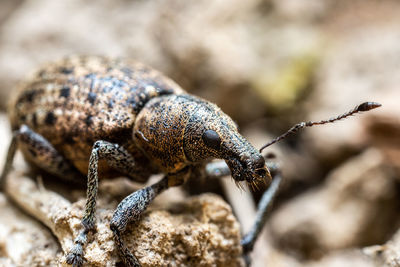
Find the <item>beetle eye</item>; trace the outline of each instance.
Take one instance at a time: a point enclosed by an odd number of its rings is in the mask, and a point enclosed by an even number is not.
[[[219,149],[221,142],[221,140],[218,134],[218,133],[213,130],[207,130],[203,133],[202,138],[203,140],[206,146],[207,146],[214,149]]]

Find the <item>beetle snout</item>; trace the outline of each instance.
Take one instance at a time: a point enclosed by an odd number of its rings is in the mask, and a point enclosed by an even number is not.
[[[261,167],[263,168],[259,168],[254,171],[256,175],[260,176],[261,177],[265,177],[267,175],[267,171],[266,167]]]
[[[254,183],[255,181],[264,180],[268,178],[269,176],[269,172],[265,164],[265,159],[259,154],[250,154],[252,155],[247,155],[243,157],[242,157],[241,161],[242,163],[245,180],[250,183]]]
[[[264,168],[265,166],[265,161],[264,157],[261,156],[263,155],[257,155],[255,156],[254,157],[254,165],[256,169],[259,168]]]
[[[242,163],[244,168],[250,171],[254,171],[259,169],[263,169],[265,166],[265,159],[260,155],[257,154],[254,154],[250,155],[242,156],[241,160],[240,160]]]

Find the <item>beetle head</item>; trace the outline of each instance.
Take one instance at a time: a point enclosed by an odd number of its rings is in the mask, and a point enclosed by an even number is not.
[[[201,103],[192,114],[186,125],[184,133],[184,148],[185,154],[188,160],[194,162],[200,161],[211,157],[224,159],[229,167],[233,178],[238,185],[243,181],[252,186],[256,185],[260,182],[269,182],[271,177],[262,155],[239,133],[236,125],[231,118],[224,113],[215,105],[205,101]]]

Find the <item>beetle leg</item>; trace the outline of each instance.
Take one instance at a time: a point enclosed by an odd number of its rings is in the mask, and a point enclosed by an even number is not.
[[[207,164],[205,168],[207,177],[219,178],[220,177],[227,176],[231,174],[230,170],[227,164],[222,160],[217,160],[219,161],[214,161]]]
[[[8,149],[6,160],[3,167],[2,173],[0,177],[0,191],[3,191],[4,189],[5,183],[5,179],[9,172],[10,172],[17,147],[17,133],[15,132],[14,131],[11,142]]]
[[[243,250],[244,255],[246,260],[249,266],[250,261],[249,254],[253,249],[256,242],[266,222],[269,208],[272,203],[275,196],[279,188],[279,186],[282,180],[278,167],[273,163],[270,168],[271,174],[273,179],[269,187],[263,194],[258,204],[255,221],[249,232],[245,234],[242,238],[241,243]]]
[[[262,197],[259,202],[257,209],[256,218],[254,223],[249,232],[242,237],[241,243],[246,261],[249,262],[248,255],[252,250],[256,241],[264,226],[267,218],[269,207],[272,203],[273,199],[277,192],[282,179],[280,173],[279,167],[276,163],[267,161],[266,164],[273,178],[273,179],[268,189],[263,193]],[[228,167],[224,161],[217,161],[206,164],[206,174],[210,177],[216,178],[224,176],[230,175],[230,171]]]
[[[118,251],[126,266],[131,267],[139,267],[140,264],[136,258],[128,249],[125,245],[122,239],[121,235],[125,230],[128,223],[133,221],[137,221],[150,203],[156,196],[168,188],[168,177],[164,177],[163,179],[156,183],[140,190],[136,191],[125,198],[118,206],[114,214],[110,224],[110,227],[114,234],[114,239],[118,249]]]
[[[74,266],[81,266],[83,263],[83,247],[87,242],[87,234],[95,229],[95,218],[96,202],[98,187],[98,161],[101,159],[105,159],[110,166],[123,173],[133,175],[137,170],[141,170],[135,163],[134,158],[120,145],[100,140],[94,143],[89,161],[87,188],[87,196],[84,214],[83,218],[81,222],[83,228],[74,241],[74,245],[66,257],[66,262]]]
[[[27,158],[37,166],[42,169],[67,181],[77,183],[82,183],[81,179],[82,175],[43,137],[33,131],[26,125],[22,125],[19,130],[14,131],[12,139],[8,151],[6,161],[4,165],[2,174],[0,178],[0,189],[3,189],[5,183],[5,179],[11,168],[17,147],[19,147],[24,153]]]

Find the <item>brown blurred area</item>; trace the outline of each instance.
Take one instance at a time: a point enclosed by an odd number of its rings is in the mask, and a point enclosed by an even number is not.
[[[162,71],[189,92],[215,102],[238,123],[243,134],[258,148],[299,121],[326,119],[342,113],[365,101],[375,101],[382,104],[381,108],[334,124],[307,129],[268,149],[275,154],[284,176],[284,182],[271,212],[269,221],[259,246],[253,254],[253,266],[400,266],[400,256],[395,248],[400,245],[396,233],[400,225],[400,4],[397,0],[326,0],[322,1],[286,0],[154,1],[100,0],[96,1],[80,0],[59,1],[47,0],[1,0],[0,5],[0,109],[5,112],[9,96],[20,82],[40,65],[70,54],[93,54],[133,58]],[[197,191],[191,190],[190,183],[186,188],[193,193],[212,191],[223,194],[228,200],[234,188],[213,181],[196,184]],[[238,218],[254,215],[254,211],[232,206]],[[255,192],[251,195],[256,203],[262,192]],[[4,233],[0,239],[8,237]]]

